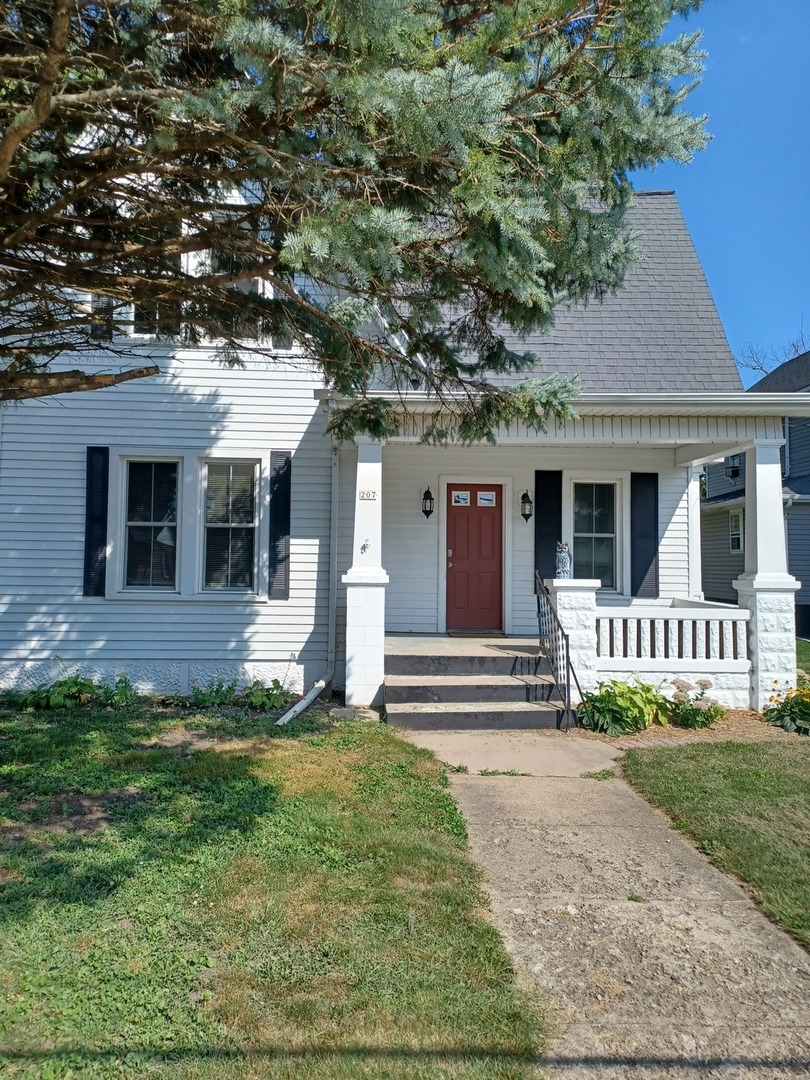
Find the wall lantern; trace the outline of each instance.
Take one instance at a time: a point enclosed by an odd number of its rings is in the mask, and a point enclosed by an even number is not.
[[[435,501],[429,488],[425,490],[422,499],[422,512],[426,518],[430,517],[434,511]]]
[[[521,515],[527,523],[533,515],[533,502],[529,493],[526,490],[521,497],[520,503]]]

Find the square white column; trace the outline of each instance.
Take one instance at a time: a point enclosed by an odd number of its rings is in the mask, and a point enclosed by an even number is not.
[[[382,458],[383,444],[357,435],[357,461],[352,566],[341,578],[346,587],[346,701],[350,705],[377,705],[382,703],[384,679],[385,606],[385,586],[389,579],[381,564],[382,522]]]
[[[569,659],[584,692],[592,691],[597,687],[596,652],[596,592],[601,586],[601,580],[597,579],[547,579],[544,583],[549,589],[552,604],[569,641]],[[576,684],[572,683],[571,690],[572,702],[578,703]]]
[[[788,571],[785,538],[780,452],[781,440],[755,440],[753,447],[746,452],[745,547],[745,571],[733,584],[738,593],[740,606],[751,611],[748,633],[749,656],[752,663],[750,708],[760,711],[767,707],[768,700],[778,682],[780,687],[796,685],[795,624],[795,593],[801,585]]]

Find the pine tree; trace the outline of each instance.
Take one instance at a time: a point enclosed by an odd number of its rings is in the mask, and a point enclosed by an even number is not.
[[[670,18],[698,9],[701,0],[510,0],[439,5],[420,0],[279,0],[0,0],[0,400],[93,387],[99,378],[74,369],[85,352],[132,362],[132,322],[159,337],[193,344],[215,340],[218,360],[238,364],[245,346],[272,355],[293,339],[322,366],[326,384],[354,402],[337,420],[340,435],[359,429],[383,435],[398,424],[392,408],[367,394],[372,377],[382,376],[394,390],[417,382],[446,404],[433,437],[481,438],[502,421],[563,415],[572,386],[551,379],[504,392],[490,384],[491,373],[517,372],[537,359],[507,350],[498,329],[533,330],[551,325],[554,306],[616,289],[636,253],[624,223],[632,171],[670,160],[687,161],[706,141],[703,122],[680,108],[703,65],[697,32],[664,41]],[[150,373],[146,368],[105,377],[111,382]]]

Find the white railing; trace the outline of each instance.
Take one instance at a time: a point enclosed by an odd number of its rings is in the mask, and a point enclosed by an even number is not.
[[[708,606],[699,602],[674,602],[672,607],[649,607],[637,606],[597,608],[596,619],[597,668],[603,670],[634,668],[667,671],[688,666],[690,672],[748,671],[747,624],[750,618],[750,611],[732,607]]]

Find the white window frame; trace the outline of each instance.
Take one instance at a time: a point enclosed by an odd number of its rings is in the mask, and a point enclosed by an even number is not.
[[[219,456],[209,455],[200,459],[200,504],[199,521],[200,525],[199,552],[199,591],[208,595],[249,595],[256,592],[261,554],[259,539],[261,532],[261,492],[262,464],[260,459],[254,457]],[[248,464],[254,467],[254,532],[253,587],[248,589],[231,587],[221,588],[205,585],[205,561],[208,525],[206,518],[208,466],[212,463],[227,464]],[[269,581],[265,586],[265,594],[269,588]]]
[[[574,536],[574,484],[612,484],[615,488],[615,587],[602,587],[599,591],[604,594],[626,596],[625,587],[629,588],[630,576],[630,472],[602,472],[598,471],[576,472],[563,470],[562,539],[569,545],[573,570]]]
[[[744,511],[743,509],[729,511],[728,520],[729,548],[730,553],[737,554],[744,553],[745,547],[745,534]],[[737,519],[738,525],[737,531],[733,527],[734,519]],[[733,542],[736,536],[739,546],[735,547]]]
[[[160,447],[150,451],[143,448],[110,447],[110,460],[106,599],[164,603],[181,601],[269,603],[269,556],[270,522],[269,517],[270,455],[241,447],[198,448],[173,450]],[[206,466],[209,461],[243,462],[253,464],[256,469],[256,536],[254,554],[254,587],[250,589],[231,588],[225,589],[205,588],[204,582]],[[125,585],[126,537],[126,508],[128,465],[130,461],[178,462],[178,485],[176,539],[176,585],[175,589]]]

